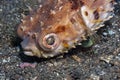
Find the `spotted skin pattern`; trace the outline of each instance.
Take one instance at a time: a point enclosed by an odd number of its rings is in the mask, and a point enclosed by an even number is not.
[[[17,32],[19,37],[23,40],[21,43],[22,49],[23,47],[24,54],[31,56],[36,56],[42,58],[54,57],[55,56],[59,54],[67,53],[71,48],[75,48],[76,45],[80,45],[82,43],[79,43],[87,38],[85,37],[87,37],[95,33],[99,28],[104,26],[104,22],[108,20],[112,17],[114,6],[115,3],[114,0],[43,0],[45,1],[42,0],[42,3],[39,8],[35,11],[33,11],[31,10],[29,15],[27,16],[23,16],[23,20],[22,18],[21,23],[18,27]]]

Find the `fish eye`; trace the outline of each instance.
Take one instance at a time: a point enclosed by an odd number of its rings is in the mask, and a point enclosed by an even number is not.
[[[58,37],[55,33],[51,33],[49,34],[48,34],[42,37],[39,41],[40,47],[44,49],[46,51],[51,51],[56,49],[59,45],[60,41]]]
[[[46,39],[46,44],[49,45],[54,45],[55,41],[55,37],[53,36],[48,36]]]

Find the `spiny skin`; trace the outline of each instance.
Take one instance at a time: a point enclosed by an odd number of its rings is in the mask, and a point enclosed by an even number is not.
[[[112,17],[111,14],[113,14],[113,9],[114,1],[112,0],[45,0],[35,12],[33,11],[30,12],[30,15],[26,16],[23,17],[22,22],[19,26],[17,32],[20,38],[24,40],[21,43],[21,45],[24,51],[24,54],[31,56],[35,56],[45,58],[52,57],[58,55],[58,54],[67,53],[69,49],[74,48],[75,48],[75,46],[80,44],[81,41],[86,39],[86,37],[93,34],[98,29],[103,26],[103,23],[108,20]]]

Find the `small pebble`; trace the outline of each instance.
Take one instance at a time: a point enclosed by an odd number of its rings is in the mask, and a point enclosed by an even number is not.
[[[117,58],[120,62],[120,52],[117,57],[116,55],[116,60]]]
[[[113,55],[108,55],[110,56],[105,56],[100,58],[100,60],[102,60],[108,63],[113,59]]]
[[[103,35],[105,36],[109,35],[105,32],[103,32]]]
[[[101,75],[105,75],[107,73],[103,71],[102,71],[98,74]]]
[[[120,32],[120,29],[118,29],[119,30]]]
[[[51,63],[47,63],[48,66],[51,67],[54,65]]]
[[[4,10],[0,9],[0,13],[1,12]]]
[[[3,59],[3,63],[6,63],[8,61],[5,59]]]
[[[0,54],[3,54],[1,51]]]
[[[94,74],[91,74],[90,77],[92,80],[100,80],[100,77]]]
[[[110,31],[109,29],[108,34],[111,35],[115,34],[115,32],[111,30]]]

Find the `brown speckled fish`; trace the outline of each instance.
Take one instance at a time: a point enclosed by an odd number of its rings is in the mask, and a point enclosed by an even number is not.
[[[43,4],[41,4],[37,11],[33,12],[33,11],[29,13],[31,14],[27,16],[22,19],[22,23],[19,26],[17,32],[20,38],[24,39],[23,40],[21,43],[21,45],[24,51],[24,54],[31,56],[35,56],[45,58],[51,57],[55,56],[59,54],[68,52],[69,49],[73,48],[77,45],[79,45],[81,41],[86,39],[86,37],[93,34],[98,29],[103,26],[103,23],[111,18],[113,13],[113,9],[114,1],[112,0],[44,0]]]

